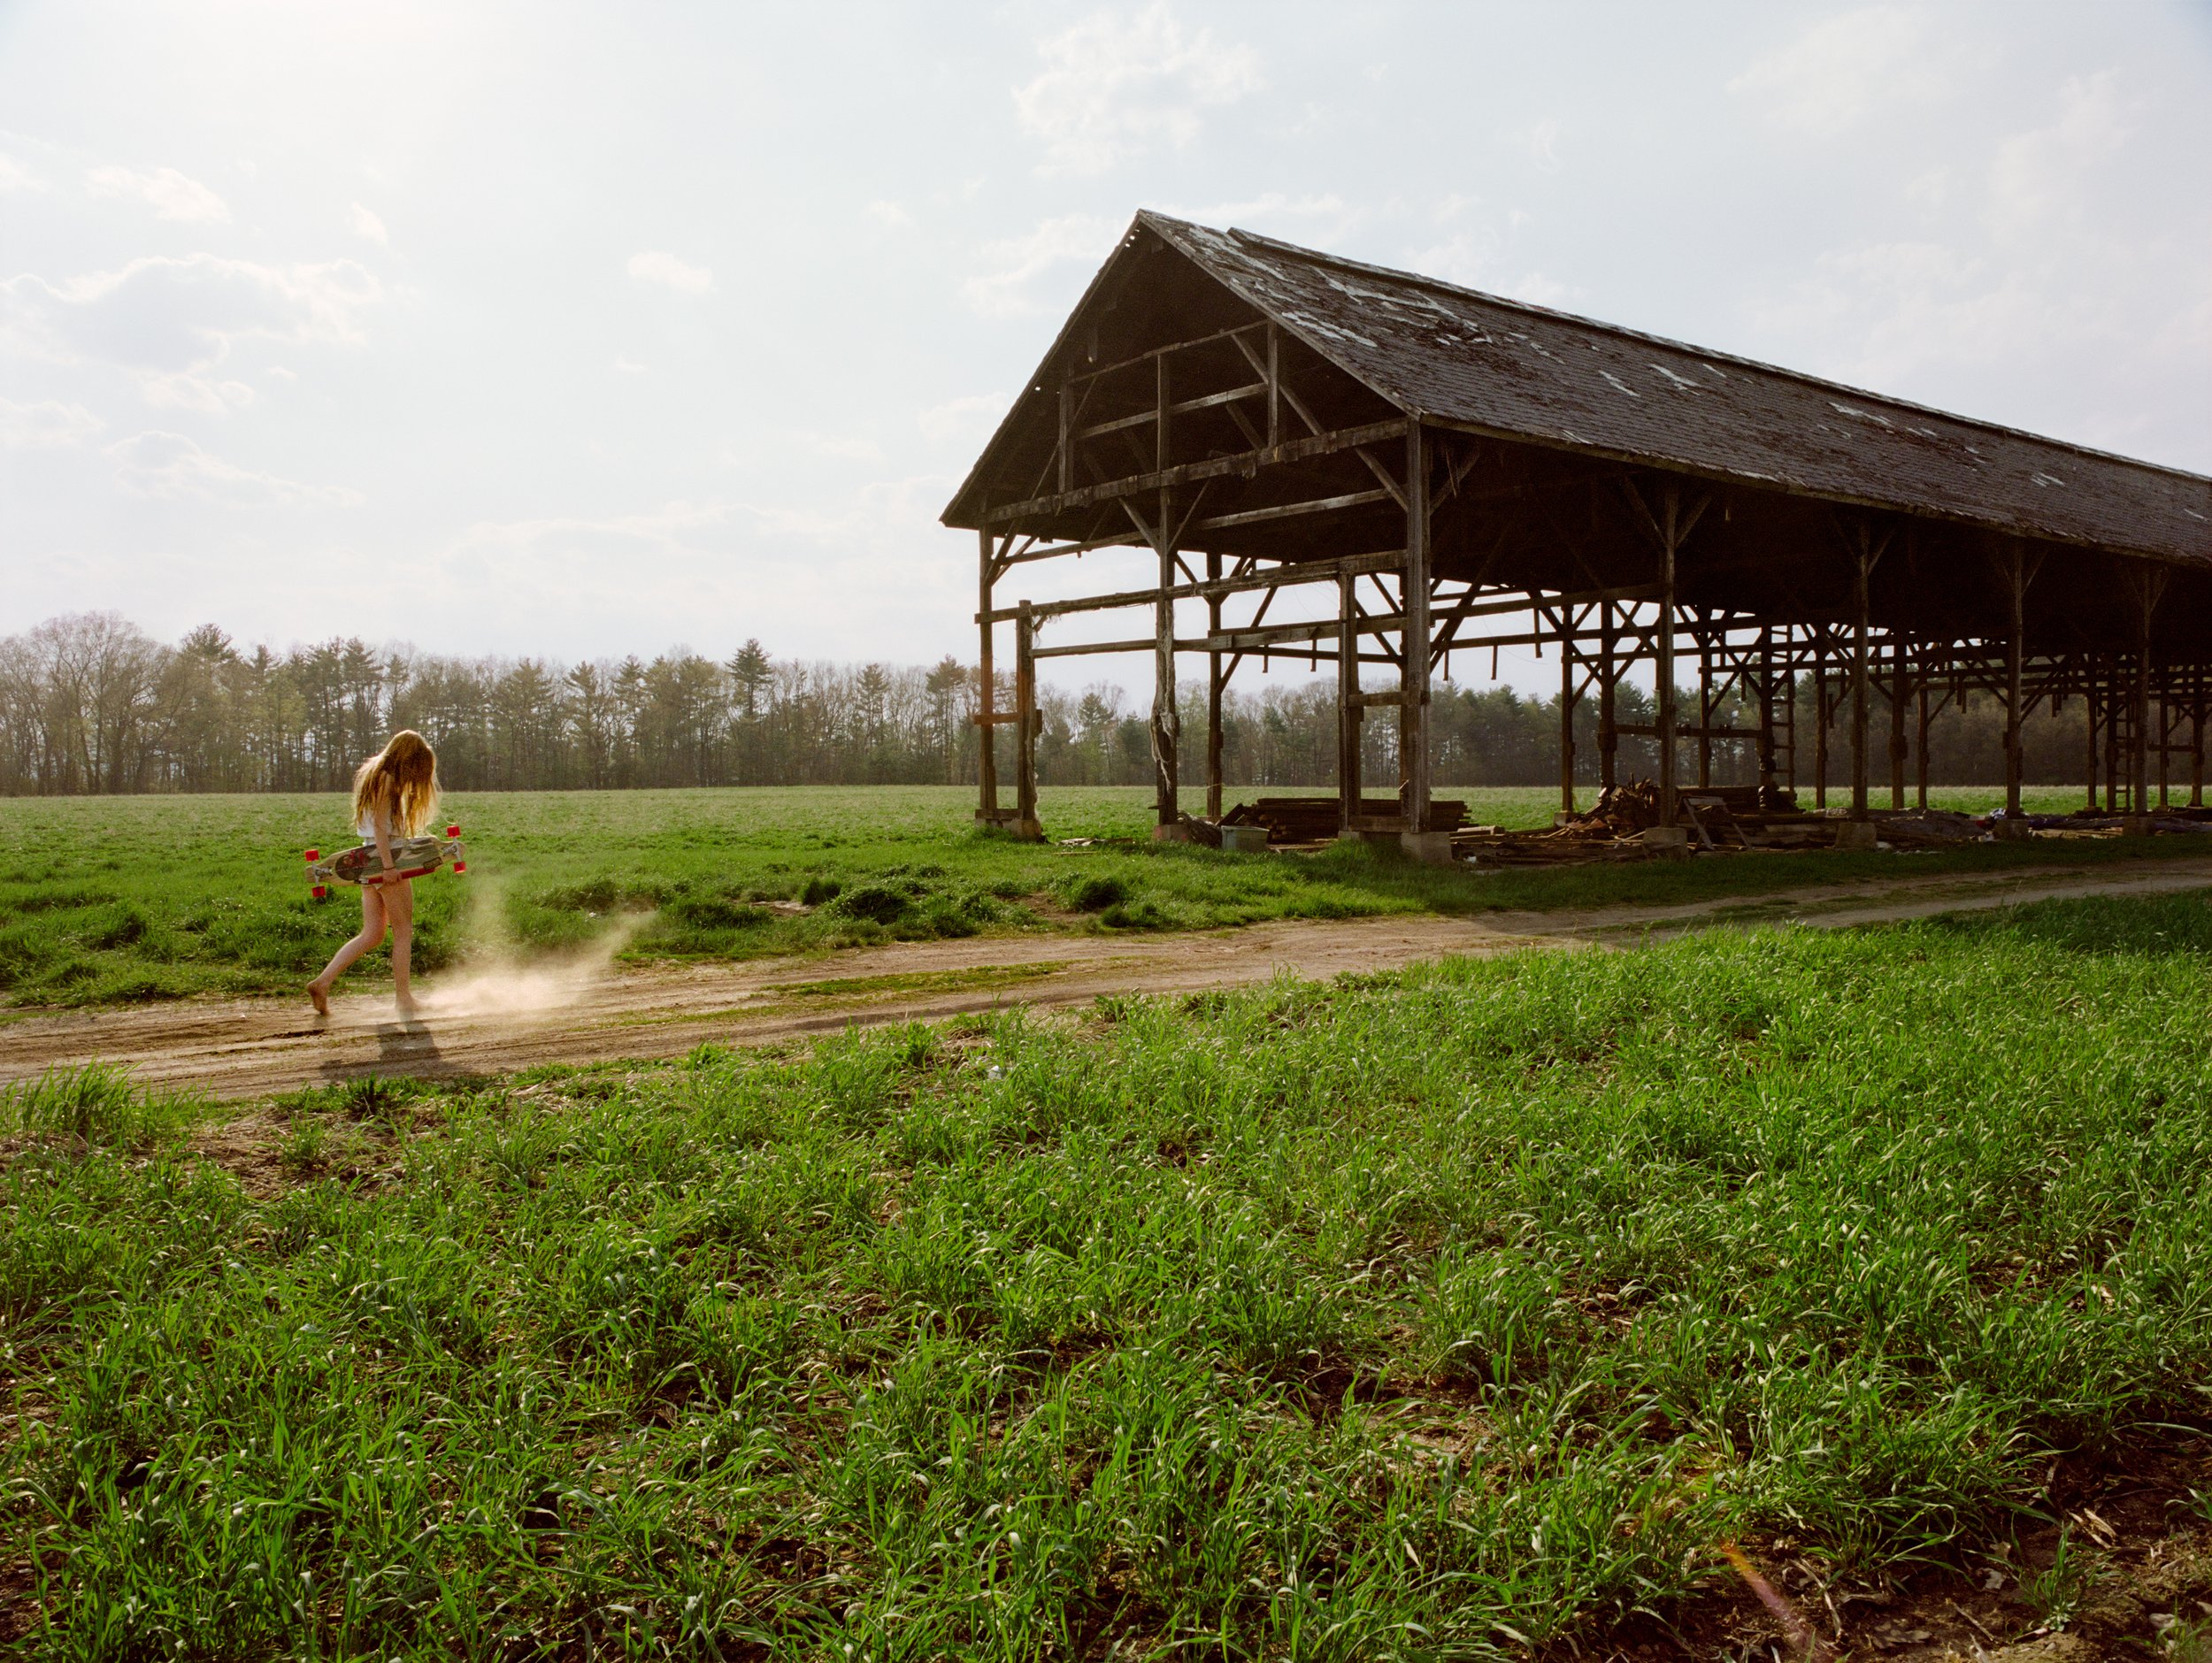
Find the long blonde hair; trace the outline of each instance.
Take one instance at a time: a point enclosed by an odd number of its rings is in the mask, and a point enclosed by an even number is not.
[[[394,734],[382,751],[362,764],[354,778],[351,809],[357,824],[380,809],[389,815],[395,835],[419,836],[435,816],[439,795],[435,756],[428,742],[414,730],[403,730]]]

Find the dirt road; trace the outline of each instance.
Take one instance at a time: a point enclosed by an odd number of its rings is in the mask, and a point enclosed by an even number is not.
[[[582,965],[447,984],[428,995],[418,1020],[396,1020],[388,993],[338,998],[329,1021],[316,1021],[304,1000],[208,1000],[116,1010],[27,1015],[0,1025],[0,1083],[94,1060],[128,1064],[142,1080],[198,1086],[225,1099],[249,1098],[311,1084],[381,1073],[432,1077],[488,1074],[544,1062],[676,1056],[703,1042],[751,1045],[854,1025],[949,1016],[1013,1003],[1050,1008],[1110,994],[1175,992],[1245,985],[1283,972],[1312,978],[1393,967],[1448,954],[1624,944],[1691,930],[1784,921],[1829,928],[2088,894],[2151,894],[2212,886],[2212,858],[1916,878],[1668,907],[1623,907],[1576,912],[1491,913],[1469,920],[1425,916],[1269,923],[1237,930],[1142,938],[1036,936],[893,945],[819,960],[626,968]]]

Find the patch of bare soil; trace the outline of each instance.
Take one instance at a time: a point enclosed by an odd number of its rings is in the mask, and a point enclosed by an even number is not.
[[[2212,885],[2212,860],[2164,861],[2096,868],[1893,878],[1797,891],[1786,897],[1452,918],[1418,914],[1347,921],[1289,921],[1202,933],[1141,937],[1052,935],[902,944],[840,954],[835,960],[613,968],[603,963],[539,967],[510,977],[470,977],[429,992],[414,1018],[396,1015],[388,993],[338,997],[328,1020],[317,1020],[306,1003],[251,999],[28,1015],[0,1026],[0,1084],[95,1060],[127,1065],[145,1082],[191,1086],[226,1099],[246,1099],[322,1082],[383,1075],[432,1078],[489,1075],[542,1063],[671,1057],[706,1042],[749,1046],[864,1024],[942,1018],[1015,1004],[1046,1008],[1088,1002],[1104,994],[1191,992],[1246,985],[1284,974],[1317,979],[1453,955],[1535,948],[1612,946],[1706,928],[1785,921],[1832,928],[2078,895],[2157,893]]]
[[[1948,1563],[1924,1565],[1909,1575],[1863,1582],[1832,1580],[1790,1538],[1744,1544],[1745,1559],[1780,1598],[1784,1611],[1772,1610],[1716,1554],[1717,1582],[1665,1622],[1647,1617],[1555,1649],[1555,1658],[1786,1659],[1811,1658],[1894,1659],[1896,1663],[2212,1663],[2212,1432],[2176,1427],[2154,1441],[2052,1461],[2040,1491],[2010,1531],[1987,1537]]]

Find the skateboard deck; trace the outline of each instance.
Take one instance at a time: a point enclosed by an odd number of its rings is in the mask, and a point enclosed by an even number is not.
[[[355,885],[427,876],[449,862],[455,873],[466,871],[465,849],[457,840],[458,826],[450,826],[446,839],[426,837],[390,839],[392,870],[386,872],[375,845],[362,843],[324,860],[317,850],[307,851],[308,876],[314,899],[324,899],[327,885],[334,882]]]

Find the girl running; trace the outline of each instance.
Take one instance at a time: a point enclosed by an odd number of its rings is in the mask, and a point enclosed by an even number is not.
[[[390,844],[396,839],[417,836],[434,820],[439,794],[434,752],[419,732],[405,729],[395,734],[381,752],[359,767],[353,784],[352,811],[363,843],[375,845],[384,873],[396,868]],[[329,1015],[329,992],[337,977],[359,957],[375,948],[390,929],[396,1002],[403,1016],[415,1014],[410,982],[413,908],[411,879],[384,877],[372,871],[362,883],[362,928],[341,947],[306,989],[319,1015]]]

